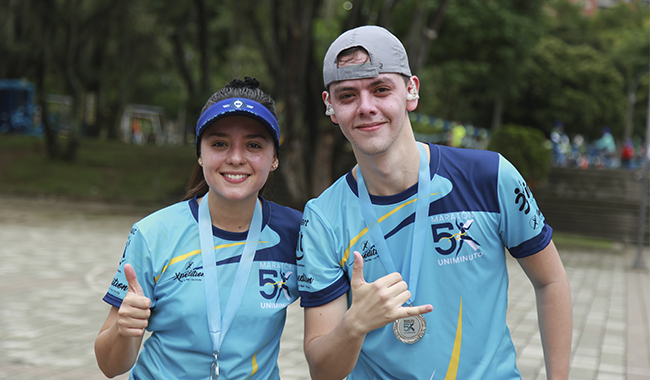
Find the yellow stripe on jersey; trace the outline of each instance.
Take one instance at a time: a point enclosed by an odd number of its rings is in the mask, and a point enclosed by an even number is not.
[[[252,370],[251,374],[245,379],[247,380],[257,373],[258,369],[258,364],[256,359],[256,355],[264,348],[269,341],[270,336],[269,338],[268,336],[267,339],[257,352],[256,351],[251,360]]]
[[[190,252],[183,255],[172,258],[166,266],[164,266],[160,274],[153,279],[157,283],[159,279],[169,266],[201,253],[201,250],[195,250]],[[245,242],[237,242],[233,243],[225,244],[215,246],[214,249],[216,250],[224,248],[227,248],[240,245],[245,245]],[[260,241],[257,243],[269,243],[266,241]]]
[[[153,279],[157,283],[160,277],[167,269],[171,265],[184,260],[190,257],[201,253],[201,251],[199,250],[195,250],[188,253],[171,259],[169,263],[165,266],[163,268],[160,274]]]
[[[461,349],[462,331],[462,296],[460,302],[460,307],[456,335],[453,348],[449,366],[444,380],[455,380],[457,377],[457,373],[459,365],[460,353]]]
[[[366,227],[357,235],[352,239],[350,241],[349,247],[344,251],[344,255],[339,264],[343,267],[349,258],[350,252],[351,247],[364,235],[368,232],[368,228]],[[378,219],[378,223],[380,223],[405,206],[414,202],[418,199],[416,198],[399,206],[389,212]]]
[[[254,375],[258,370],[258,366],[256,358],[256,356],[259,351],[255,353],[252,358],[252,370],[251,375],[246,379],[248,379]]]
[[[358,242],[359,239],[368,232],[368,228],[364,228],[360,233],[350,240],[349,246],[344,252],[344,254],[340,262],[340,265],[342,268],[349,259],[351,247]],[[400,205],[378,219],[378,223],[380,223],[398,211],[402,208],[412,203],[417,201],[417,198],[413,199]],[[431,196],[435,195],[439,193],[433,193],[429,195]]]

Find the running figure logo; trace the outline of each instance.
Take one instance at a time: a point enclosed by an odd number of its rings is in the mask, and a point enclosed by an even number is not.
[[[455,225],[451,223],[433,224],[431,226],[435,243],[444,243],[444,245],[436,247],[437,252],[443,255],[449,255],[455,252],[457,257],[465,242],[476,252],[479,248],[480,244],[468,234],[468,231],[473,224],[474,219],[471,219],[464,222],[455,221]],[[459,231],[455,233],[451,233],[455,228]],[[449,247],[444,247],[447,243]]]
[[[467,236],[467,231],[471,226],[474,220],[472,219],[465,223],[461,222],[456,224],[460,232],[457,235],[456,239],[460,241],[459,247],[456,256],[458,256],[458,254],[462,248],[462,247],[465,242],[472,247],[474,251],[478,250],[479,243],[468,235]]]
[[[276,299],[276,303],[277,302],[280,296],[283,292],[288,301],[289,300],[291,299],[289,295],[289,289],[287,285],[286,285],[289,278],[293,272],[290,272],[286,273],[280,272],[281,280],[281,281],[276,283],[275,286],[280,290]]]

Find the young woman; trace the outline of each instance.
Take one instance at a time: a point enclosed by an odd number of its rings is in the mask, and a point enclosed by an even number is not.
[[[104,299],[112,307],[94,345],[98,364],[105,376],[112,377],[131,370],[130,379],[280,379],[277,361],[280,339],[286,318],[286,307],[298,298],[295,252],[301,213],[266,200],[258,196],[269,176],[278,166],[279,129],[274,101],[259,88],[259,81],[247,77],[245,81],[235,80],[207,100],[196,128],[197,164],[190,180],[185,200],[150,215],[133,226],[116,275]],[[138,356],[145,329],[151,333]]]

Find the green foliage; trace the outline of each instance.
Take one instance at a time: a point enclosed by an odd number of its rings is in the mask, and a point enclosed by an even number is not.
[[[595,35],[590,32],[590,20],[583,12],[582,5],[576,2],[565,0],[552,0],[548,2],[546,10],[549,17],[544,20],[547,25],[549,30],[552,35],[570,44],[578,44],[593,43]]]
[[[593,20],[593,28],[595,31],[630,30],[636,30],[644,27],[644,24],[647,24],[648,14],[648,6],[641,3],[631,5],[624,2],[618,2],[611,7],[597,12]]]
[[[636,85],[639,75],[647,74],[650,63],[650,10],[645,2],[617,2],[608,8],[599,8],[592,17],[585,16],[580,2],[570,2],[566,0],[553,0],[548,3],[547,9],[549,16],[546,21],[551,35],[556,37],[569,46],[588,46],[596,50],[607,67],[618,71],[622,79],[621,87],[617,89],[611,88],[611,92],[618,91],[624,98],[630,87]],[[633,128],[630,135],[645,135],[646,108],[648,89],[646,80],[642,80],[636,91],[637,105],[633,119]],[[619,123],[614,121],[602,121],[608,123],[617,123],[610,126],[619,140],[623,136]],[[524,107],[532,111],[539,110],[539,105],[528,98],[528,105]],[[595,125],[587,135],[593,137],[601,127]],[[514,118],[518,122],[539,126],[535,123],[519,118]],[[549,129],[554,118],[545,121],[545,128]],[[593,110],[594,106],[587,106],[582,112],[587,113]],[[618,110],[610,110],[608,117],[619,118],[613,114]],[[621,95],[617,94],[612,103],[617,104]],[[522,103],[518,103],[512,108],[521,108]],[[573,131],[573,125],[568,125],[569,132]],[[597,76],[594,81],[601,80]],[[542,109],[547,104],[541,104]],[[524,109],[518,110],[523,113]]]
[[[43,140],[31,137],[9,136],[3,135],[0,139],[0,192],[25,196],[37,196],[52,195],[70,198],[102,201],[139,202],[154,205],[165,205],[179,200],[182,195],[196,161],[195,150],[190,146],[160,147],[151,145],[143,146],[128,145],[118,141],[102,141],[98,139],[87,139],[82,141],[79,150],[79,159],[75,162],[66,162],[58,160],[49,160],[45,157]]]
[[[514,125],[504,125],[492,137],[488,149],[500,153],[514,165],[531,187],[546,181],[550,172],[551,160],[551,151],[546,146],[546,139],[544,135],[540,130],[529,127]]]
[[[415,74],[421,79],[421,98],[417,112],[486,128],[502,114],[503,123],[528,125],[548,132],[554,120],[563,120],[569,134],[581,132],[592,139],[605,124],[611,127],[619,139],[625,108],[625,93],[630,85],[650,63],[650,16],[645,2],[621,3],[586,18],[577,2],[565,0],[455,0],[451,1],[405,0],[341,0],[287,1],[239,0],[177,2],[170,0],[78,0],[60,1],[25,0],[0,2],[0,57],[0,77],[19,77],[45,84],[42,92],[69,95],[81,99],[86,92],[97,93],[99,129],[115,131],[126,102],[163,106],[169,119],[183,114],[190,129],[207,97],[235,77],[256,76],[278,103],[285,142],[284,156],[291,157],[292,189],[306,197],[311,179],[327,165],[316,158],[320,149],[340,149],[345,145],[338,133],[333,144],[323,148],[322,140],[331,130],[328,119],[323,116],[321,63],[328,45],[343,30],[365,24],[379,24],[394,32],[406,45]],[[643,133],[647,111],[648,76],[639,80],[634,118],[635,134]],[[441,4],[448,4],[443,19],[436,18]],[[339,153],[324,154],[336,161]]]
[[[437,98],[436,108],[421,111],[451,120],[456,120],[486,127],[491,125],[493,104],[498,97],[515,98],[525,83],[522,79],[526,69],[526,64],[538,40],[545,30],[543,23],[539,22],[542,16],[542,1],[537,0],[533,1],[515,2],[503,0],[490,1],[478,0],[463,0],[451,2],[439,37],[432,47],[428,62],[435,64],[434,79],[423,83],[425,96]],[[427,92],[427,86],[431,87],[435,86],[435,93]]]
[[[621,74],[624,81],[624,91],[631,91],[635,93],[636,103],[635,111],[631,122],[632,128],[629,132],[630,136],[644,136],[646,127],[648,90],[648,76],[650,69],[650,10],[639,5],[639,11],[625,4],[621,3],[605,12],[599,12],[594,19],[594,29],[598,39],[597,48],[609,56],[614,65]]]
[[[510,106],[509,116],[512,120],[550,132],[553,121],[558,120],[564,122],[567,133],[572,134],[580,133],[591,139],[598,138],[601,127],[608,126],[617,134],[623,130],[626,99],[623,90],[623,78],[607,57],[590,46],[584,45],[570,45],[555,37],[549,36],[542,39],[537,46],[526,78],[527,90],[522,98]]]
[[[414,117],[412,113],[409,114],[412,128],[415,133],[424,134],[431,134],[442,133],[444,130],[444,123],[442,119],[436,119],[432,122],[430,121],[428,116],[421,114],[418,118]]]

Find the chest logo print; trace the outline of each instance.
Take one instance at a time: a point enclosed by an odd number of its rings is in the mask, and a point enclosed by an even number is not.
[[[270,300],[275,298],[275,302],[278,302],[281,295],[284,295],[287,300],[291,300],[290,291],[287,282],[293,273],[292,271],[284,272],[280,270],[268,269],[260,269],[259,274],[259,284],[262,289],[260,293],[265,299]]]
[[[457,256],[465,244],[469,246],[475,251],[479,250],[480,243],[471,237],[469,230],[474,223],[474,219],[471,219],[464,222],[455,221],[453,225],[451,222],[431,225],[434,242],[438,244],[436,251],[442,255],[449,255],[453,253]]]

